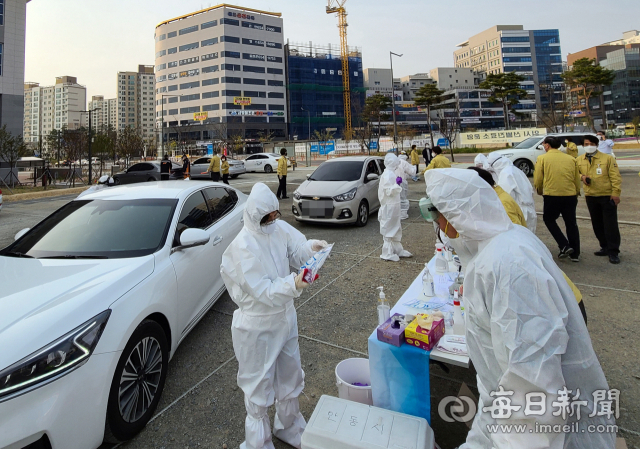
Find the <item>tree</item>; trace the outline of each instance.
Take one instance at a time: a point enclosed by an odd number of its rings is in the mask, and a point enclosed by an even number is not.
[[[384,113],[392,106],[392,100],[389,98],[381,94],[376,94],[369,97],[365,100],[365,105],[363,113],[368,122],[378,121],[378,135],[377,140],[379,149],[379,144],[381,129],[381,121],[388,118],[388,114]]]
[[[115,139],[107,132],[100,132],[95,135],[92,150],[94,156],[98,158],[99,164],[99,176],[102,176],[105,162],[108,160],[113,160],[115,156]]]
[[[433,106],[442,102],[442,95],[444,94],[444,90],[438,89],[437,85],[433,84],[429,84],[423,86],[418,90],[414,101],[416,105],[427,109],[427,119],[432,148],[435,144],[434,143],[431,121],[431,109]]]
[[[131,158],[137,156],[142,156],[144,149],[144,142],[138,131],[134,127],[126,126],[118,135],[116,143],[116,149],[120,157],[124,157],[128,166]]]
[[[500,104],[503,109],[505,129],[509,129],[509,110],[519,103],[521,99],[525,98],[527,95],[526,91],[519,86],[525,80],[524,76],[516,74],[515,72],[505,72],[496,74],[489,74],[486,79],[478,85],[482,89],[487,89],[491,91],[491,95],[488,100],[493,103]]]
[[[454,155],[454,149],[456,141],[460,131],[460,118],[459,103],[457,100],[447,107],[448,111],[442,108],[438,110],[438,114],[440,121],[440,132],[444,138],[448,140],[451,159],[452,162],[455,162]],[[454,111],[450,111],[452,107]]]
[[[562,101],[559,103],[555,101],[555,97],[559,92],[557,87],[551,84],[540,84],[539,88],[541,100],[545,100],[548,106],[542,109],[538,117],[545,127],[549,129],[553,132],[565,132],[568,112],[568,105],[566,101],[566,96],[562,94]]]
[[[45,142],[47,153],[52,154],[50,155],[56,154],[55,159],[57,164],[61,163],[60,162],[62,148],[61,139],[62,141],[63,130],[52,129],[49,134],[45,135]]]
[[[264,130],[266,131],[262,131],[258,132],[258,133],[259,139],[258,137],[259,142],[264,143],[262,144],[267,143],[272,141],[275,135],[272,131]]]
[[[2,181],[6,186],[8,177],[12,187],[15,186],[16,180],[19,185],[20,182],[17,176],[14,172],[18,160],[28,154],[28,147],[21,136],[14,136],[6,129],[6,125],[3,125],[0,129],[0,160],[8,164],[9,166],[9,172]]]
[[[612,84],[616,76],[614,71],[605,68],[596,63],[596,59],[582,58],[575,61],[570,69],[561,75],[565,83],[570,87],[577,90],[578,99],[584,99],[586,108],[585,113],[589,127],[595,132],[595,128],[590,106],[590,98],[601,95],[604,87]],[[603,124],[605,119],[605,112],[603,109]]]

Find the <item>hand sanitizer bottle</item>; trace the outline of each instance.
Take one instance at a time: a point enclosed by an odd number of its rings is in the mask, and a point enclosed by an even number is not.
[[[378,310],[378,325],[382,324],[388,320],[390,316],[390,307],[386,299],[382,286],[377,288],[380,291],[379,296],[379,304],[377,308]]]
[[[433,278],[428,268],[428,264],[425,262],[425,271],[422,277],[423,289],[423,296],[428,297],[435,297],[434,283]]]
[[[460,302],[458,295],[458,291],[454,291],[454,312],[453,335],[466,335],[466,328],[463,316],[461,311]]]

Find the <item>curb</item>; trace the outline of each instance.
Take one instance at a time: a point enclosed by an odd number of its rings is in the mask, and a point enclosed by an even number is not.
[[[62,196],[76,194],[80,193],[90,186],[82,186],[84,187],[70,188],[60,188],[62,189],[54,188],[52,190],[30,193],[26,193],[10,195],[4,194],[3,197],[3,202],[7,203],[46,198]]]

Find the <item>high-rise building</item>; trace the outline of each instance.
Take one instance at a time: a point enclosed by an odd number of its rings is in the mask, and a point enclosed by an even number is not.
[[[562,64],[559,31],[555,29],[545,30],[524,30],[522,25],[498,25],[471,37],[459,45],[459,49],[454,52],[454,67],[473,69],[480,82],[489,74],[513,72],[526,77],[521,86],[529,95],[513,108],[522,113],[529,114],[531,119],[533,112],[547,110],[551,101],[557,103],[562,102],[563,81],[561,77],[562,71]]]
[[[0,126],[6,125],[9,132],[15,136],[22,135],[24,128],[24,87],[26,4],[31,0],[1,0],[0,5]]]
[[[638,44],[631,44],[623,48],[609,52],[604,60],[600,63],[604,68],[615,71],[616,77],[612,85],[605,89],[604,94],[604,103],[608,125],[614,123],[621,125],[631,121],[634,117],[640,115],[640,43]]]
[[[300,140],[312,138],[315,131],[323,132],[330,131],[337,137],[341,136],[345,128],[342,61],[340,46],[286,43],[287,80],[290,126],[289,133],[292,139],[295,135]],[[356,47],[349,47],[349,75],[351,95],[351,111],[353,119],[353,127],[357,126],[356,119],[362,112],[365,93],[361,50]]]
[[[37,83],[28,82],[24,84],[24,118],[22,135],[25,142],[33,144],[37,143],[42,135],[43,95],[43,88]]]
[[[245,139],[256,139],[265,134],[271,134],[278,138],[286,137],[286,98],[283,23],[281,14],[222,4],[162,22],[155,29],[156,67],[156,117],[158,128],[164,128],[164,140],[191,141],[241,136]]]
[[[135,129],[147,144],[155,146],[155,141],[157,137],[155,130],[155,83],[154,66],[138,65],[138,72],[118,72],[117,77],[117,130],[121,131],[128,127]]]
[[[473,89],[477,87],[477,77],[473,70],[469,68],[453,67],[440,67],[430,70],[429,75],[437,85],[438,89],[444,90],[446,91],[456,89]]]
[[[118,130],[118,98],[109,99],[105,99],[104,96],[92,96],[88,109],[91,113],[91,126],[94,131],[99,131],[109,129],[110,127],[114,130]],[[89,114],[86,114],[84,127],[89,128]]]

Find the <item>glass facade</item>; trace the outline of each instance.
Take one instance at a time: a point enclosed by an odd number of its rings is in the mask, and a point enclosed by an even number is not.
[[[344,129],[344,111],[342,65],[342,60],[337,56],[329,54],[324,55],[306,56],[290,54],[286,49],[287,59],[287,87],[289,99],[290,137],[297,136],[299,140],[305,140],[309,138],[309,119],[312,137],[316,130],[322,132],[327,128],[336,128],[334,136],[341,136]],[[352,95],[352,118],[361,111],[364,104],[365,94],[363,70],[361,57],[349,57],[349,76]]]
[[[551,102],[561,102],[562,98],[563,82],[561,77],[562,71],[562,63],[559,30],[535,30],[533,33],[533,48],[535,52],[535,62],[537,79],[536,86],[536,94],[539,105],[543,110],[549,109]],[[542,84],[543,88],[539,89]]]
[[[627,49],[621,49],[608,53],[606,58],[600,64],[605,68],[615,71],[616,77],[613,84],[605,89],[605,108],[608,121],[621,125],[630,122],[634,116],[640,115],[640,48],[629,48]]]

